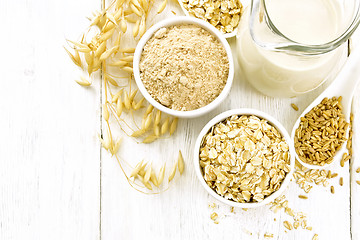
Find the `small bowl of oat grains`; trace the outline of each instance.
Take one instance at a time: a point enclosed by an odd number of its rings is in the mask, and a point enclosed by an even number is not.
[[[195,143],[194,158],[194,162],[196,174],[201,184],[207,191],[207,192],[218,200],[233,207],[252,208],[264,205],[271,202],[281,194],[289,184],[295,164],[295,154],[293,145],[289,135],[281,123],[269,115],[260,111],[253,109],[235,109],[223,113],[217,116],[207,123],[200,133]]]
[[[133,65],[135,80],[140,91],[146,99],[156,108],[171,115],[184,118],[196,117],[206,113],[212,110],[216,107],[225,99],[229,92],[232,84],[234,73],[234,66],[233,59],[230,47],[227,41],[217,29],[208,23],[198,19],[184,16],[166,19],[156,24],[148,30],[140,40],[135,51]]]

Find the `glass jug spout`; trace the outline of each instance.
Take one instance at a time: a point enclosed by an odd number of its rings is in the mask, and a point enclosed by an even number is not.
[[[259,46],[267,50],[297,55],[317,55],[330,52],[338,47],[349,39],[360,23],[360,0],[330,0],[326,1],[320,0],[301,0],[252,0],[250,8],[249,27],[251,36],[254,42]],[[288,4],[292,4],[289,11],[283,11]],[[303,8],[303,11],[295,8]],[[290,11],[294,8],[294,14]],[[303,15],[298,15],[299,11]],[[326,38],[319,35],[323,34]],[[330,18],[328,20],[323,18]]]

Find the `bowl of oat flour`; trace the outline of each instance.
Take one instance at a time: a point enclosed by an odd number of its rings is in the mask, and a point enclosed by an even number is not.
[[[136,48],[133,61],[134,77],[140,91],[146,99],[156,108],[171,115],[184,118],[196,117],[204,114],[212,110],[216,107],[225,99],[229,92],[232,84],[234,73],[234,66],[232,54],[229,44],[220,32],[210,24],[201,20],[190,17],[175,17],[161,21],[148,30],[140,40]]]

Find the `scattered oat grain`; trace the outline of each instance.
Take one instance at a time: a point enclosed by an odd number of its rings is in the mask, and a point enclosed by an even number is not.
[[[299,109],[298,106],[293,103],[292,102],[291,107],[296,111],[300,110]]]
[[[308,197],[304,195],[299,195],[298,197],[301,199],[308,199]]]

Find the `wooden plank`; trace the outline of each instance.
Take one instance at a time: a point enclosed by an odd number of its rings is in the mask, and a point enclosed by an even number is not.
[[[86,90],[77,85],[74,81],[79,75],[79,70],[75,68],[62,47],[65,43],[65,37],[77,39],[87,25],[86,17],[100,3],[96,0],[68,1],[28,1],[24,0],[16,1],[3,0],[0,4],[0,19],[3,24],[0,42],[2,47],[2,79],[0,83],[0,102],[2,134],[0,146],[1,157],[0,180],[0,239],[99,239],[100,191],[100,149],[96,134],[101,130],[98,112],[100,95],[97,88]]]

